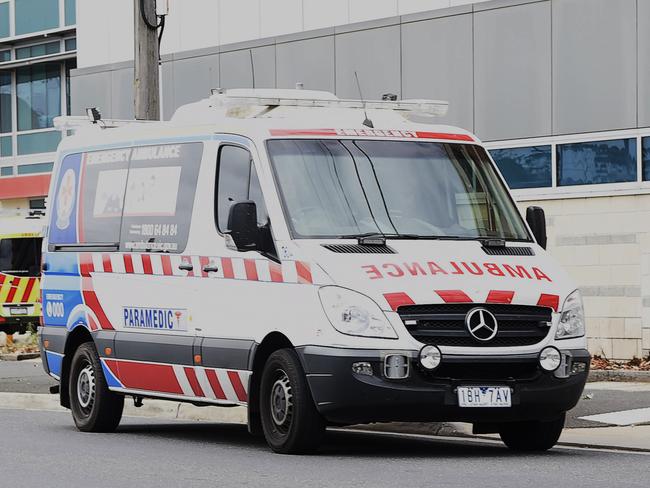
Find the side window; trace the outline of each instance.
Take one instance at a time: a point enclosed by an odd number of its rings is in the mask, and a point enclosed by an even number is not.
[[[225,145],[219,150],[219,158],[217,180],[217,194],[215,199],[216,207],[215,212],[218,230],[222,232],[228,231],[228,219],[231,206],[237,202],[252,200],[257,203],[258,222],[261,226],[268,222],[268,216],[262,195],[260,184],[249,151],[241,147]]]

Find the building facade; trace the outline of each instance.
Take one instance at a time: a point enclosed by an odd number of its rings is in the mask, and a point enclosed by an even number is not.
[[[468,129],[487,142],[498,164],[513,189],[521,207],[540,205],[548,212],[550,252],[565,265],[582,289],[587,314],[590,351],[610,358],[627,359],[650,353],[650,0],[494,0],[473,2],[448,0],[172,0],[161,49],[162,101],[164,119],[179,106],[208,96],[212,88],[251,87],[291,88],[301,81],[306,88],[327,90],[345,98],[358,98],[354,75],[357,71],[366,99],[392,92],[402,98],[432,98],[450,101],[449,114],[440,121]],[[133,4],[131,0],[85,0],[78,5],[79,68],[71,72],[72,112],[81,115],[85,107],[98,106],[105,117],[128,118],[133,117]]]
[[[69,72],[76,67],[76,9],[75,0],[0,0],[0,216],[20,214],[29,209],[44,209],[54,154],[61,136],[53,127],[53,118],[69,112]]]

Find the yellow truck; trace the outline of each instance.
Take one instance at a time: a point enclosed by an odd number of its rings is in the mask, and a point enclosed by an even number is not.
[[[0,218],[0,330],[9,334],[25,330],[30,323],[37,326],[41,313],[41,306],[40,289],[42,232],[43,222],[40,218],[33,216],[26,218]]]

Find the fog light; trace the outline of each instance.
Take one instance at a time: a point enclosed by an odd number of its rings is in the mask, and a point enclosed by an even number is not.
[[[353,373],[363,375],[372,376],[373,374],[373,370],[371,364],[368,362],[356,362],[352,364],[352,369]]]
[[[431,345],[427,345],[422,348],[419,355],[420,363],[425,369],[429,370],[433,370],[437,368],[440,364],[442,359],[442,354],[438,347]]]
[[[386,378],[393,379],[403,379],[408,377],[409,371],[409,364],[408,357],[396,354],[386,355],[384,362],[384,374]]]
[[[582,362],[574,362],[572,365],[571,370],[571,374],[573,375],[585,372],[587,364]]]
[[[562,357],[560,351],[556,348],[552,346],[545,347],[540,353],[539,358],[540,366],[547,371],[552,372],[558,369],[562,361]]]

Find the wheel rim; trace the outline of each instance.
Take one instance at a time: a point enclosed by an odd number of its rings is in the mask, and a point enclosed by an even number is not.
[[[96,391],[96,387],[94,371],[92,365],[86,361],[82,366],[77,378],[77,399],[82,411],[85,415],[88,415],[92,409],[94,403]]]
[[[279,370],[276,379],[271,388],[270,399],[270,406],[271,416],[276,428],[283,434],[288,432],[291,425],[293,414],[293,397],[291,384],[287,374],[283,371]]]

